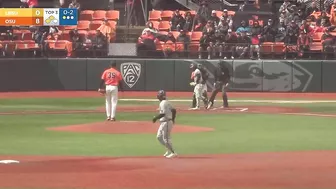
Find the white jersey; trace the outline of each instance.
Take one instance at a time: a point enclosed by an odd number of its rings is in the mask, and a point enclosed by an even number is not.
[[[202,72],[198,69],[197,68],[194,72],[194,81],[197,85],[198,84],[203,82],[202,76]],[[198,82],[197,83],[197,78],[200,78]]]
[[[160,122],[164,122],[172,120],[172,111],[171,111],[173,108],[169,101],[167,100],[163,100],[160,102],[159,109],[159,113],[161,114],[165,114],[165,116],[161,118],[160,117]]]

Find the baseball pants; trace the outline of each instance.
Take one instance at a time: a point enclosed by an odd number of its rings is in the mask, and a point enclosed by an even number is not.
[[[196,107],[200,108],[198,107],[200,107],[200,103],[202,99],[203,87],[204,89],[203,84],[196,84],[195,89],[194,87],[194,92],[196,100]]]
[[[216,82],[215,86],[215,90],[212,92],[209,102],[213,104],[214,104],[214,100],[218,92],[222,91],[222,95],[223,105],[224,107],[228,107],[228,99],[226,91],[227,89],[225,88],[227,88],[223,82]]]
[[[174,152],[171,140],[171,132],[173,127],[173,123],[170,119],[170,121],[165,121],[161,122],[157,133],[157,138],[162,145],[166,147],[166,148],[169,152],[174,153]]]
[[[106,100],[106,114],[108,118],[115,118],[117,105],[118,99],[118,87],[116,86],[111,85],[107,85],[106,88],[106,92],[105,96]]]
[[[203,86],[203,90],[202,97],[203,101],[205,104],[206,106],[208,102],[207,86],[205,83]],[[196,107],[196,96],[194,91],[192,101],[192,108]]]

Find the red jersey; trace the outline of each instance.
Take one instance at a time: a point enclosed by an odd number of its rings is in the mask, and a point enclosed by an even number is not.
[[[38,6],[38,0],[27,0],[27,3],[29,7],[33,7],[34,5],[34,7]]]
[[[101,78],[101,79],[105,81],[105,85],[109,85],[118,86],[120,82],[122,79],[121,73],[117,70],[113,68],[108,68],[110,69],[105,70],[102,75]]]

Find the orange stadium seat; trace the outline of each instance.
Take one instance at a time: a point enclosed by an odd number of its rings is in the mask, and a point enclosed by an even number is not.
[[[310,46],[310,50],[313,51],[320,51],[318,52],[322,51],[322,46],[321,42],[313,42]]]
[[[108,20],[112,20],[117,21],[119,20],[119,13],[120,15],[119,11],[115,10],[111,10],[106,12],[106,17]]]
[[[179,36],[180,32],[176,31],[172,31],[172,33],[175,38],[176,40],[178,36]]]
[[[192,32],[191,35],[191,41],[199,41],[202,36],[202,32]]]
[[[85,37],[85,35],[88,35],[88,31],[86,30],[78,30],[78,32],[81,37]]]
[[[235,15],[235,11],[228,11],[228,15],[234,16]]]
[[[284,51],[285,46],[284,42],[275,42],[273,46],[273,50],[274,54],[280,55],[278,54],[283,54],[283,49]]]
[[[153,22],[153,26],[155,29],[159,29],[159,26],[160,22],[158,21],[153,21],[152,24]]]
[[[104,10],[98,10],[94,11],[92,18],[93,16],[93,20],[104,20],[102,19],[106,18],[106,11]]]
[[[111,27],[115,28],[117,24],[117,23],[118,22],[111,20],[107,22],[109,23]]]
[[[260,50],[262,54],[271,54],[273,53],[273,49],[274,43],[270,42],[265,42],[261,44],[261,48]]]
[[[166,21],[170,20],[173,15],[173,11],[167,10],[165,10],[161,12],[161,19],[165,21]]]
[[[64,30],[72,30],[77,29],[77,26],[64,26]]]
[[[93,16],[94,11],[90,10],[84,10],[80,12],[79,20],[86,20],[91,21]]]
[[[167,35],[169,33],[166,31],[159,31],[159,34],[163,35]]]
[[[88,35],[90,38],[94,36],[95,36],[96,32],[96,30],[90,30],[89,32],[88,30]]]
[[[314,33],[313,37],[313,41],[316,42],[321,41],[321,40],[323,33],[324,32],[317,32],[315,33]]]
[[[191,10],[187,12],[190,12],[192,16],[195,16],[197,12],[193,10]]]
[[[70,32],[69,34],[70,31],[69,30],[67,31],[62,32],[61,36],[60,37],[61,40],[66,40],[70,41],[71,40],[70,37]]]
[[[171,26],[170,25],[169,21],[161,21],[158,28],[160,31],[169,31]]]
[[[153,10],[149,12],[149,21],[159,21],[161,18],[161,11]]]
[[[91,21],[90,28],[90,30],[95,30],[99,28],[101,26],[102,22],[103,21],[96,20],[95,21]]]
[[[23,33],[22,34],[22,40],[32,40],[33,38],[33,33],[31,32],[25,32]]]
[[[199,50],[200,44],[198,43],[191,43],[189,46],[189,51],[194,54],[198,52]]]
[[[184,16],[186,12],[187,11],[179,10],[180,14],[184,17]]]
[[[90,21],[86,20],[80,20],[82,21],[78,21],[77,28],[79,30],[88,30],[90,27]]]
[[[216,15],[217,17],[221,17],[223,13],[222,11],[216,11]]]

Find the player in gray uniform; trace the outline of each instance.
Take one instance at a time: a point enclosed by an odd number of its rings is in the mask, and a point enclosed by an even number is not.
[[[155,123],[158,119],[160,122],[160,126],[157,133],[157,138],[162,145],[167,149],[166,154],[165,152],[164,157],[168,158],[172,158],[177,156],[177,155],[173,148],[171,140],[171,133],[176,116],[176,110],[167,99],[165,91],[161,90],[157,93],[157,98],[160,102],[159,109],[159,114],[152,119],[153,123]]]

